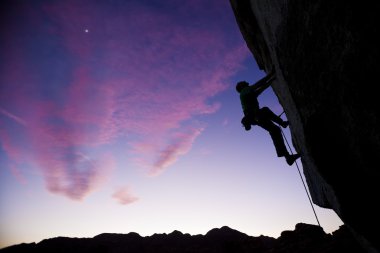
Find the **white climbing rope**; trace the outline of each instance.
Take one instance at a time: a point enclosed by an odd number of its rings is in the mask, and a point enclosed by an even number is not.
[[[307,195],[311,206],[317,222],[320,227],[321,227],[320,223],[315,210],[314,207],[313,203],[311,199],[310,194],[307,189],[306,185],[304,181],[298,164],[296,160],[295,162],[296,166],[302,182]],[[293,152],[291,147],[282,129],[280,127],[281,131],[281,132],[291,153],[293,156]],[[282,114],[284,114],[284,110],[279,116],[280,118]]]

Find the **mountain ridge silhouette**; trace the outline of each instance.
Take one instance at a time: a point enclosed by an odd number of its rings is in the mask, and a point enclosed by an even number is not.
[[[277,239],[272,237],[261,235],[257,237],[248,235],[239,231],[226,226],[212,229],[204,235],[199,234],[195,235],[185,234],[177,230],[170,233],[156,234],[149,236],[142,236],[137,233],[133,232],[126,234],[103,233],[90,238],[81,238],[57,237],[43,240],[38,243],[24,243],[0,249],[0,253],[17,253],[21,252],[25,253],[70,252],[93,253],[109,252],[116,253],[120,252],[137,253],[183,252],[190,253],[196,252],[207,253],[236,253],[240,252],[271,253],[325,252],[329,253],[338,252],[355,252],[359,253],[364,252],[348,230],[344,225],[331,234],[326,234],[321,227],[303,223],[298,223],[293,230],[283,231]]]

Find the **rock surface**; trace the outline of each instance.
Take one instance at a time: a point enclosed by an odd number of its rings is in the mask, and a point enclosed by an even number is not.
[[[324,232],[320,227],[313,225],[298,223],[294,231],[284,231],[278,239],[265,236],[253,237],[232,229],[226,226],[219,229],[212,229],[205,235],[195,235],[183,234],[179,231],[175,231],[169,234],[156,234],[146,237],[142,237],[136,233],[122,234],[101,234],[92,238],[70,238],[60,237],[44,240],[38,243],[22,244],[9,247],[0,250],[1,253],[46,253],[50,252],[59,253],[117,253],[121,252],[136,253],[220,253],[302,253],[306,252],[311,253],[328,253],[349,252],[362,253],[361,247],[355,241],[345,227],[342,227],[331,235]]]
[[[302,154],[302,161],[304,172],[314,203],[322,207],[334,209],[344,223],[348,225],[356,237],[369,252],[380,252],[380,241],[376,232],[379,225],[380,206],[377,204],[379,175],[380,135],[380,109],[377,88],[377,75],[380,69],[379,38],[380,2],[365,3],[358,1],[312,1],[270,0],[250,1],[230,0],[240,30],[259,66],[268,73],[273,65],[278,77],[272,86],[290,122],[293,143],[297,151]]]

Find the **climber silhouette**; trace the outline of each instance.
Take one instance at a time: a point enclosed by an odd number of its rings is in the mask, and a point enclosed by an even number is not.
[[[258,96],[271,85],[271,83],[275,78],[275,74],[273,70],[272,72],[252,85],[250,85],[245,81],[241,81],[236,84],[236,89],[239,94],[240,92],[240,99],[244,115],[241,122],[247,131],[250,130],[252,125],[257,125],[269,132],[275,147],[278,157],[285,157],[287,164],[291,165],[301,156],[298,154],[294,154],[290,155],[286,149],[280,127],[273,123],[274,122],[285,128],[289,125],[289,121],[284,121],[267,107],[259,108]]]

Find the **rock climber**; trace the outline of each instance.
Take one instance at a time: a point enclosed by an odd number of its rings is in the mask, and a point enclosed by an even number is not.
[[[241,121],[246,130],[249,131],[252,125],[257,125],[269,132],[275,147],[278,157],[285,157],[287,164],[291,165],[301,156],[298,154],[289,154],[286,148],[280,127],[273,123],[276,123],[285,129],[289,124],[289,122],[283,120],[275,114],[267,107],[260,108],[258,100],[258,96],[271,85],[271,83],[275,78],[275,72],[273,71],[252,85],[245,81],[241,81],[236,84],[236,89],[240,96],[241,105],[244,113],[244,116]]]

